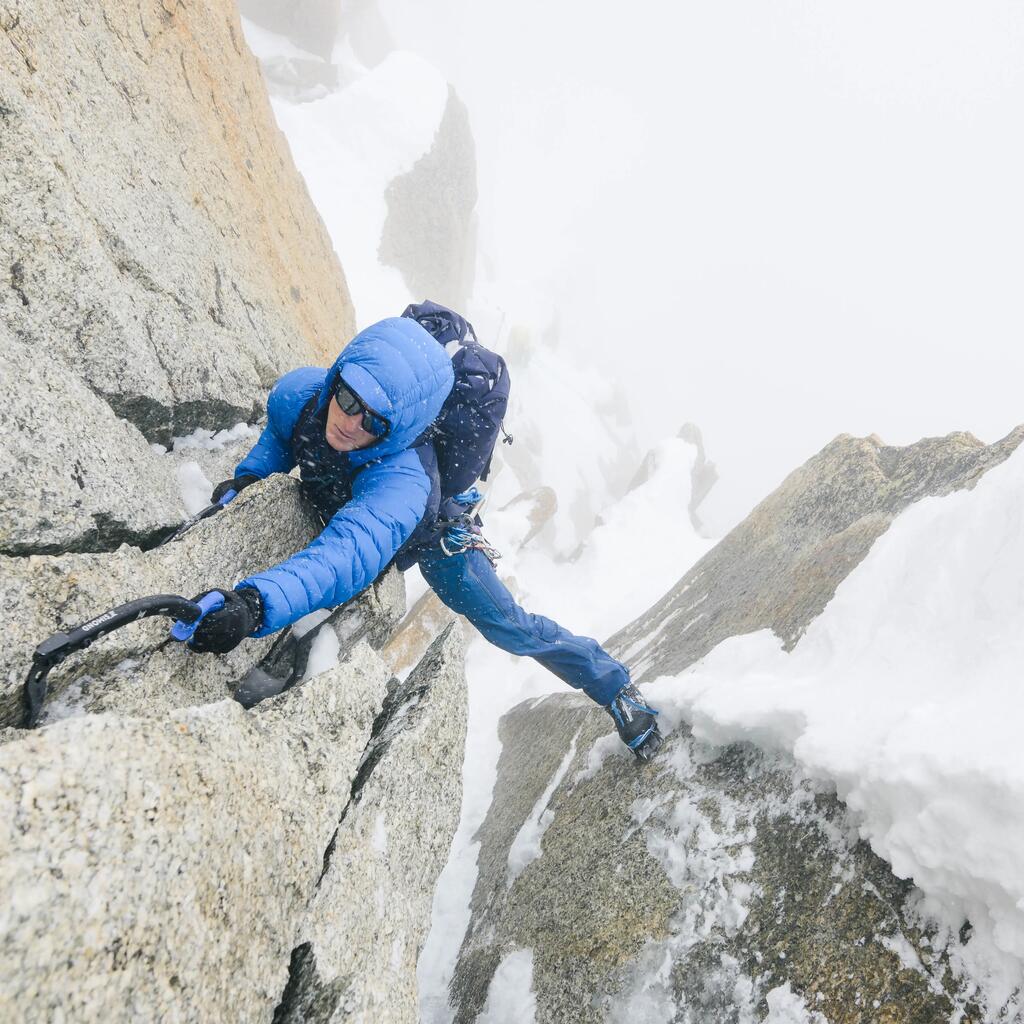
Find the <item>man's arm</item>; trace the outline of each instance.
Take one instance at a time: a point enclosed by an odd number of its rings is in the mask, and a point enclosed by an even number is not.
[[[274,473],[291,471],[295,464],[291,446],[291,437],[296,423],[304,405],[323,386],[326,370],[314,367],[304,367],[292,371],[280,378],[269,394],[267,404],[268,422],[255,446],[235,468],[235,478],[248,477],[262,479]]]
[[[335,514],[314,543],[281,564],[242,580],[235,588],[253,587],[259,591],[263,606],[262,626],[251,635],[263,636],[281,629],[312,611],[340,605],[369,586],[384,569],[423,518],[432,484],[416,453],[407,450],[365,467],[354,480],[352,499]]]

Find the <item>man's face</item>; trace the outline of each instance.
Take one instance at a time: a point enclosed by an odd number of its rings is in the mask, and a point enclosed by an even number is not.
[[[348,452],[367,447],[379,439],[362,427],[362,414],[346,415],[333,397],[329,403],[325,433],[326,441],[333,450],[340,452]]]

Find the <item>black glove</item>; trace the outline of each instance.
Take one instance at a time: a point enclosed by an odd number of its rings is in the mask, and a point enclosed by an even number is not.
[[[230,490],[234,490],[239,493],[245,488],[258,481],[260,478],[253,475],[242,475],[232,479],[224,481],[216,485],[212,493],[211,498],[212,503],[218,503],[225,493]]]
[[[229,591],[218,589],[204,593],[221,593],[226,601],[223,607],[206,615],[201,622],[188,645],[194,652],[223,654],[232,650],[260,626],[262,619],[262,600],[258,590],[247,586],[239,590]],[[202,594],[192,600],[198,601]]]

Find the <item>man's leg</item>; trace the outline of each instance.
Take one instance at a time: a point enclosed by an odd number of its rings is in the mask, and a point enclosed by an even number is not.
[[[489,642],[510,653],[532,657],[570,686],[582,690],[597,703],[607,707],[630,680],[627,667],[611,657],[594,639],[575,635],[546,617],[529,613],[522,609],[502,582],[483,552],[471,549],[449,556],[435,550],[420,560],[420,569],[431,587],[448,607],[467,618]]]

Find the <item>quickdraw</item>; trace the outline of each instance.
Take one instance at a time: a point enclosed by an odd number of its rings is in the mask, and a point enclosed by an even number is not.
[[[493,568],[502,556],[500,552],[483,537],[480,527],[470,522],[450,526],[442,536],[440,540],[440,545],[445,555],[450,557],[472,549],[481,551],[488,559]]]

